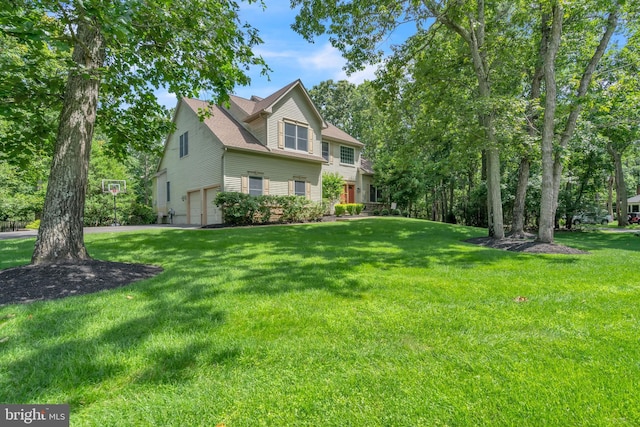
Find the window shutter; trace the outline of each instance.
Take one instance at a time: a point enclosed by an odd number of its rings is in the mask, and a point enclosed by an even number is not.
[[[309,138],[308,145],[308,150],[309,154],[313,154],[314,150],[313,148],[314,146],[314,132],[312,128],[309,128],[308,131],[308,140]]]
[[[310,182],[306,182],[305,184],[306,196],[307,199],[311,199],[311,186]]]
[[[294,193],[294,182],[293,180],[289,180],[288,183],[288,195],[293,195]]]
[[[242,176],[241,179],[241,193],[249,194],[248,193],[248,176]]]
[[[284,148],[284,124],[282,121],[278,121],[278,148]]]
[[[270,182],[269,178],[263,178],[263,193],[264,195],[268,195],[269,193],[269,186]]]

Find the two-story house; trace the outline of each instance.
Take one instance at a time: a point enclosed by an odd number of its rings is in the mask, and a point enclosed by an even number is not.
[[[221,212],[213,202],[219,191],[233,191],[251,194],[298,195],[318,202],[322,201],[322,175],[324,171],[340,173],[346,181],[343,202],[368,203],[373,173],[370,166],[361,156],[363,144],[338,128],[324,121],[299,79],[265,98],[254,97],[247,99],[231,95],[228,107],[210,106],[206,101],[184,98],[179,101],[173,118],[176,130],[166,138],[164,150],[154,181],[154,206],[161,221],[171,213],[175,224],[217,224],[222,222]],[[211,114],[201,120],[201,112],[208,109]]]

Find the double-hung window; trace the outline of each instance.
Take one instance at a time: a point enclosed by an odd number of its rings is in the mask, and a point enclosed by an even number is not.
[[[300,126],[289,122],[285,122],[284,142],[285,148],[302,151],[308,151],[308,128],[304,126]]]
[[[181,158],[188,155],[189,150],[188,143],[188,132],[183,133],[185,134],[180,135],[179,142],[179,146],[180,158]]]
[[[355,163],[355,149],[351,147],[344,146],[340,146],[340,163],[343,164],[354,165]]]
[[[255,196],[259,196],[263,194],[263,179],[262,177],[258,177],[250,176],[249,179],[249,194]]]
[[[322,157],[323,157],[325,161],[329,162],[330,160],[329,147],[329,143],[327,142],[322,142]]]
[[[294,192],[296,196],[306,196],[306,182],[297,180],[294,183]]]

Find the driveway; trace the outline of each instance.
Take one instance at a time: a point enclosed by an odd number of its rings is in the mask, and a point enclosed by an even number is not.
[[[197,229],[201,226],[191,225],[169,225],[164,224],[160,225],[143,225],[121,226],[90,227],[84,227],[84,234],[117,232],[136,231],[149,229],[162,228]],[[37,230],[20,230],[22,231],[4,232],[0,233],[0,240],[35,237],[37,236]]]

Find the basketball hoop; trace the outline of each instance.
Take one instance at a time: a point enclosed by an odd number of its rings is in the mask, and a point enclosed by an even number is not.
[[[119,192],[119,189],[117,187],[113,187],[109,189],[110,193],[115,197]]]

